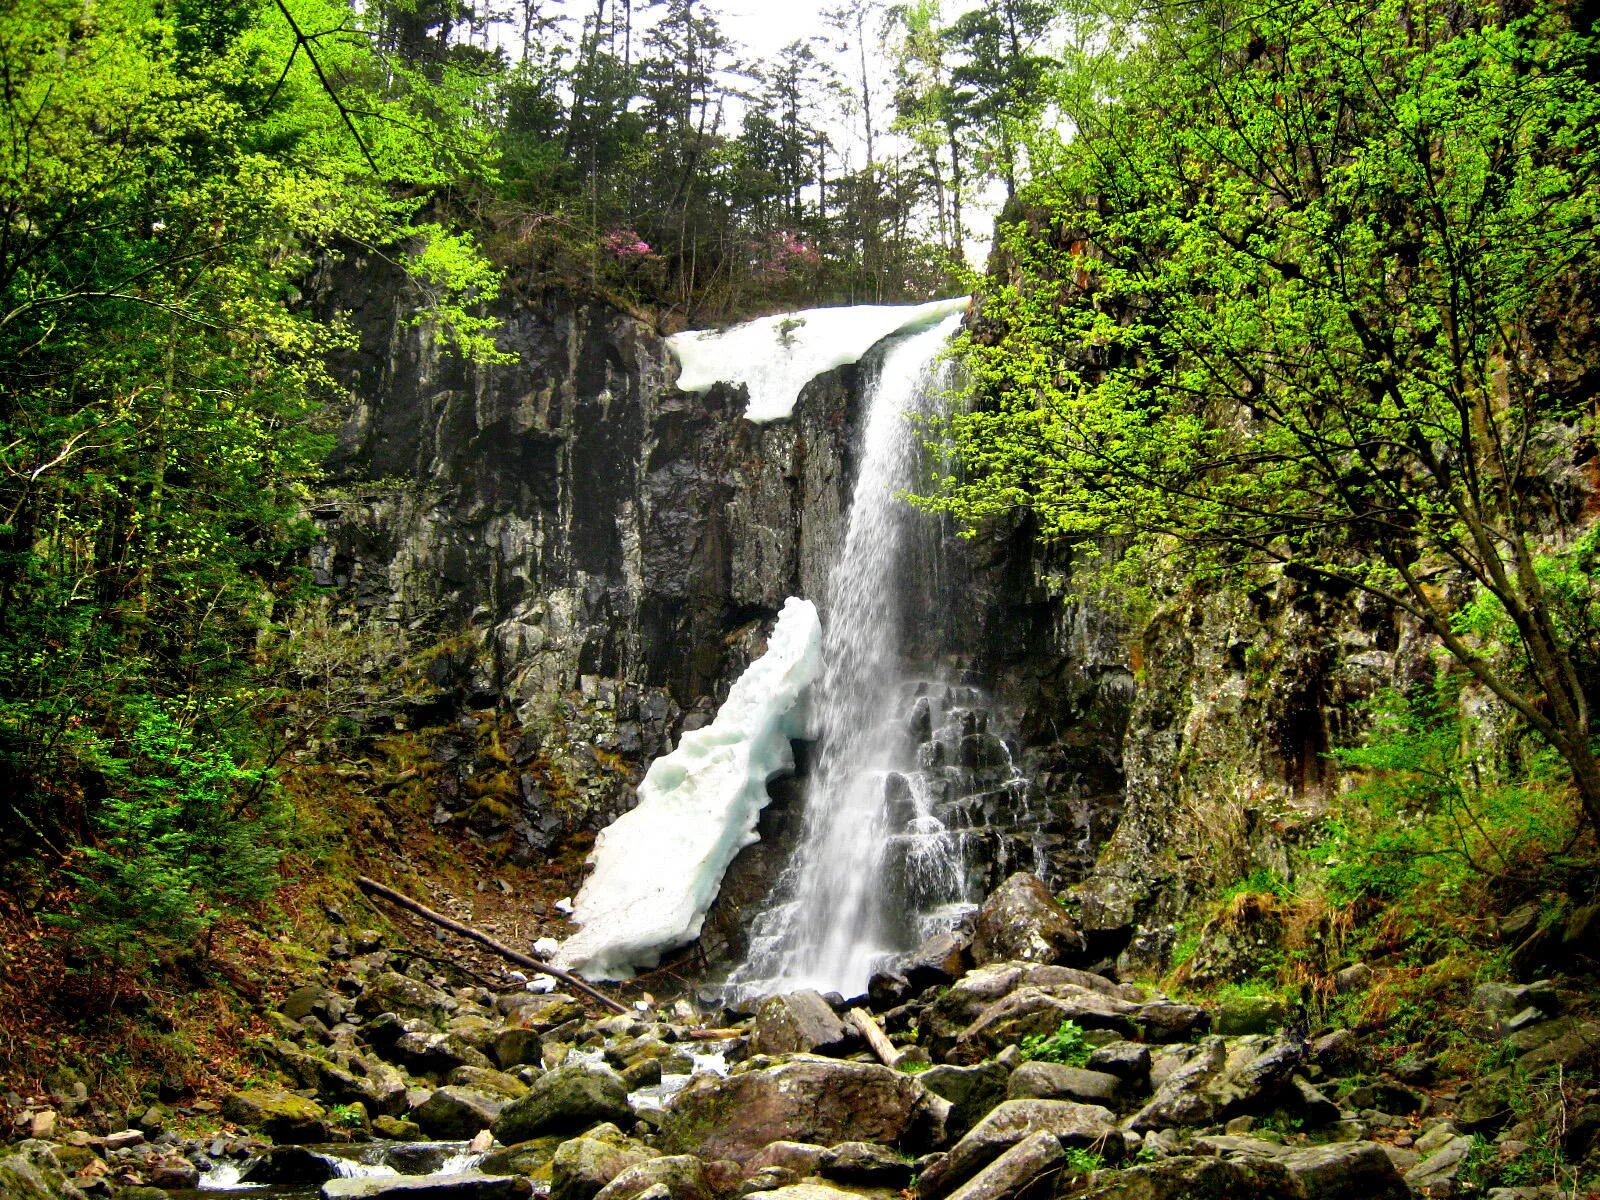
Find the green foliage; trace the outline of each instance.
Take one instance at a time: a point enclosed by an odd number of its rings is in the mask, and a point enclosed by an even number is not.
[[[1000,239],[1007,268],[982,284],[983,322],[965,341],[975,400],[946,426],[960,468],[928,502],[975,524],[1028,508],[1046,536],[1113,559],[1112,576],[1214,584],[1282,574],[1333,591],[1365,590],[1429,628],[1464,669],[1559,752],[1595,826],[1600,827],[1600,780],[1588,711],[1595,626],[1591,538],[1553,555],[1539,531],[1561,507],[1547,484],[1564,469],[1568,431],[1590,436],[1580,368],[1563,347],[1562,321],[1573,306],[1592,307],[1600,250],[1600,93],[1592,86],[1593,36],[1569,24],[1566,7],[1420,9],[1408,0],[1293,2],[1215,18],[1192,9],[1145,8],[1138,45],[1090,85],[1063,87],[1076,135],[1050,155],[1049,171],[1020,196]],[[1491,623],[1485,596],[1505,614]]]
[[[1065,1166],[1069,1172],[1077,1174],[1090,1174],[1103,1168],[1106,1164],[1100,1155],[1084,1147],[1074,1146],[1065,1149]]]
[[[1024,1059],[1050,1062],[1079,1067],[1086,1063],[1093,1049],[1084,1038],[1084,1031],[1074,1022],[1069,1020],[1063,1022],[1054,1033],[1031,1035],[1023,1039],[1020,1048]]]
[[[1447,675],[1410,697],[1388,690],[1370,704],[1371,724],[1364,746],[1334,750],[1336,760],[1356,773],[1357,786],[1345,796],[1314,855],[1322,861],[1331,895],[1340,903],[1366,898],[1397,902],[1423,889],[1432,897],[1452,899],[1486,877],[1515,873],[1556,853],[1571,837],[1573,816],[1559,766],[1547,749],[1528,754],[1510,770],[1497,762],[1496,747],[1482,744],[1485,732],[1462,718],[1459,681]]]
[[[168,948],[184,948],[271,887],[286,825],[268,767],[286,748],[275,710],[280,688],[277,621],[303,590],[294,562],[313,534],[302,513],[328,444],[329,357],[351,345],[341,322],[307,304],[300,290],[317,266],[354,252],[383,255],[409,268],[412,311],[464,354],[493,358],[492,329],[476,309],[498,286],[498,274],[432,211],[438,192],[479,160],[488,143],[468,118],[482,87],[453,67],[428,77],[378,58],[361,16],[342,0],[232,0],[221,5],[108,0],[87,7],[21,0],[0,24],[0,111],[0,475],[0,787],[10,850],[45,847],[77,886],[59,923],[100,961],[134,962]]]

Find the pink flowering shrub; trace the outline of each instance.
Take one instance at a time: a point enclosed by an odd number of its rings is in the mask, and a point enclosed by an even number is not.
[[[627,262],[648,256],[651,252],[651,247],[633,229],[617,229],[606,234],[602,240],[602,248],[620,262]]]

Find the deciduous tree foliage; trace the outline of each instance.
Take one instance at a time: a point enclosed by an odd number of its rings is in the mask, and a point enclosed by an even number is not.
[[[1026,506],[1050,535],[1087,547],[1110,534],[1132,539],[1127,564],[1174,555],[1196,575],[1222,577],[1277,566],[1338,589],[1365,589],[1429,628],[1455,661],[1560,752],[1591,824],[1600,830],[1600,770],[1593,743],[1593,537],[1573,539],[1588,517],[1567,473],[1593,457],[1592,335],[1600,212],[1600,106],[1593,30],[1574,27],[1564,6],[1435,5],[1415,0],[1297,0],[1268,6],[1251,0],[1146,13],[1142,44],[1074,115],[1080,133],[1028,195],[1005,235],[1009,270],[985,286],[983,327],[966,348],[981,400],[949,427],[964,468],[936,501],[972,521]]]
[[[82,884],[74,923],[104,949],[130,953],[166,938],[185,945],[220,912],[261,894],[277,853],[267,706],[275,622],[295,580],[290,557],[307,535],[297,515],[324,443],[317,412],[328,385],[323,358],[343,334],[308,313],[296,290],[315,258],[355,243],[413,264],[417,310],[468,354],[493,354],[489,328],[468,302],[495,289],[498,278],[466,240],[425,219],[427,197],[482,147],[457,117],[471,90],[446,71],[433,83],[380,62],[350,8],[323,0],[181,0],[173,5],[136,0],[16,0],[0,28],[0,503],[0,828],[54,852]]]

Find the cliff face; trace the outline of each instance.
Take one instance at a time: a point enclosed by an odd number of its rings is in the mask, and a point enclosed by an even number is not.
[[[348,313],[359,344],[340,365],[351,394],[316,517],[325,534],[312,563],[346,622],[398,632],[407,653],[427,658],[427,711],[400,718],[414,725],[498,707],[526,731],[517,745],[552,757],[579,796],[552,818],[550,790],[528,780],[510,802],[539,833],[536,852],[582,828],[596,828],[633,802],[628,780],[690,724],[701,724],[755,653],[785,596],[804,595],[826,607],[828,572],[843,534],[871,357],[814,380],[788,420],[757,426],[742,419],[743,392],[680,393],[666,343],[643,322],[602,305],[553,294],[498,302],[507,365],[467,366],[409,321],[403,284],[384,264],[350,259],[319,279],[317,302]],[[1020,741],[1042,831],[1031,839],[1057,884],[1082,877],[1115,822],[1122,789],[1123,735],[1134,696],[1127,629],[1092,606],[1065,606],[1048,581],[1069,566],[1035,547],[1029,528],[1021,524],[962,540],[934,527],[917,540],[905,573],[907,652],[944,675],[989,689],[1003,725]],[[793,828],[791,790],[779,789],[763,846],[729,883],[729,894],[761,894]],[[988,852],[1004,857],[1004,829]]]

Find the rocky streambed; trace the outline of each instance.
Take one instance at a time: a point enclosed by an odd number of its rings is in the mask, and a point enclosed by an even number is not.
[[[893,1200],[1184,1200],[1394,1200],[1471,1194],[1470,1164],[1498,1131],[1498,1154],[1516,1154],[1518,1128],[1481,1095],[1438,1092],[1369,1071],[1360,1042],[1346,1030],[1313,1030],[1267,1005],[1196,1006],[1083,968],[1084,940],[1038,881],[1020,874],[999,887],[967,927],[938,937],[874,978],[870,995],[849,1000],[806,992],[767,998],[753,1014],[726,1013],[684,998],[599,1017],[564,993],[458,988],[396,972],[381,949],[348,960],[333,977],[295,989],[271,1016],[277,1033],[260,1045],[288,1086],[247,1088],[228,1094],[220,1113],[232,1130],[201,1139],[137,1130],[99,1132],[39,1104],[23,1112],[25,1138],[0,1156],[0,1197],[51,1200],[264,1190],[338,1200],[383,1196],[505,1200],[546,1192],[553,1200]],[[1586,1051],[1600,1030],[1559,1013],[1556,992],[1537,986],[1484,992],[1510,1062],[1546,1063]],[[1557,1192],[1523,1187],[1492,1191],[1497,1200],[1520,1200]],[[873,1024],[894,1042],[872,1051],[862,1036]]]

